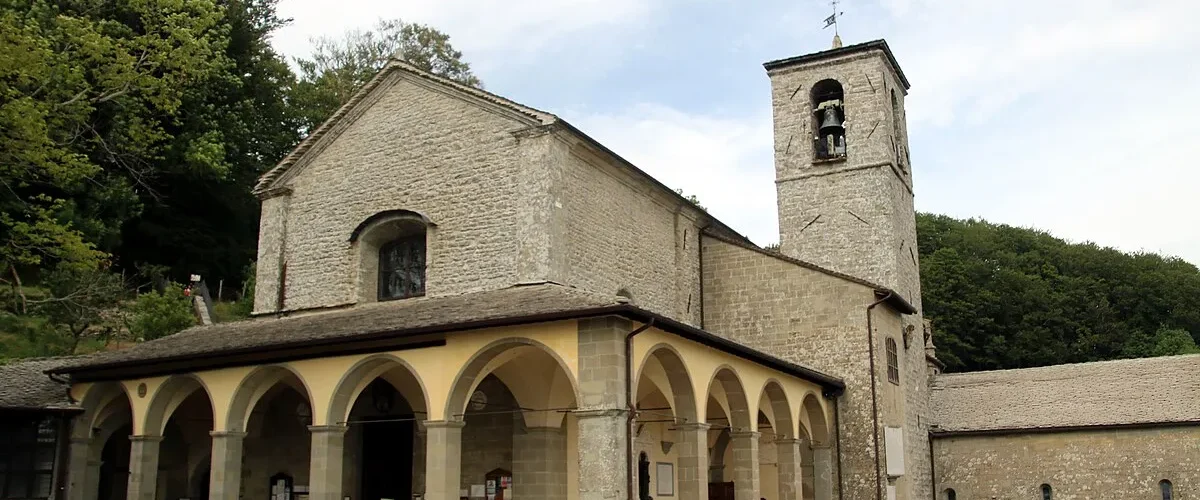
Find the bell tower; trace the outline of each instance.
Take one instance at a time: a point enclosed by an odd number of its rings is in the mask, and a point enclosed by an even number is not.
[[[920,309],[920,290],[912,182],[903,100],[910,85],[885,41],[879,40],[842,47],[837,43],[829,50],[765,63],[772,87],[776,178],[781,251],[787,255],[889,287]]]

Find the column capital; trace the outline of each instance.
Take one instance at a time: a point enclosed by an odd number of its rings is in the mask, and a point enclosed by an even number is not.
[[[707,431],[712,428],[712,424],[697,422],[691,422],[687,423],[680,423],[675,425],[675,428],[679,430],[692,431]]]
[[[832,448],[831,444],[810,442],[810,448],[815,449],[830,449]]]
[[[616,409],[610,408],[608,409],[593,409],[577,410],[572,413],[578,419],[597,418],[608,417],[606,418],[617,417],[626,417],[630,410],[617,408]]]
[[[333,433],[344,433],[348,430],[348,426],[344,425],[311,425],[307,427],[311,434]]]
[[[422,422],[426,430],[442,428],[449,429],[460,429],[466,426],[464,421],[448,420],[435,421],[427,420]]]
[[[160,435],[131,435],[129,437],[130,441],[135,442],[149,442],[158,443],[162,441],[164,437]]]
[[[779,438],[774,441],[776,444],[791,445],[801,445],[804,441],[803,439],[789,438]]]
[[[239,439],[246,437],[247,433],[238,431],[210,431],[209,433],[211,437],[216,438]]]
[[[757,438],[761,436],[761,432],[755,431],[730,431],[730,437],[734,439],[739,438]]]

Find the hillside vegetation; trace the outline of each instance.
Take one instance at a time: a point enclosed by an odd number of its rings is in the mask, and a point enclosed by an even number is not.
[[[954,371],[997,369],[1200,352],[1196,345],[1200,338],[1200,270],[1186,261],[1150,253],[1126,253],[1092,244],[1073,244],[1036,230],[921,213],[917,219],[924,311],[933,322],[939,357]]]

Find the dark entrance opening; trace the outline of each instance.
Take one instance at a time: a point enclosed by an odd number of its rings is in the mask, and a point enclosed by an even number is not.
[[[412,498],[413,490],[412,472],[413,468],[415,420],[412,411],[402,396],[387,382],[377,379],[371,383],[361,396],[369,397],[376,411],[369,415],[355,416],[362,430],[361,485],[363,500],[408,500]]]
[[[125,500],[129,473],[129,463],[131,443],[129,437],[132,433],[132,425],[126,425],[111,434],[104,445],[101,454],[101,464],[99,470],[98,500]]]

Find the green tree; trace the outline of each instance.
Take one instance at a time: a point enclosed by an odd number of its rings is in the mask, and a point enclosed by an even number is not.
[[[227,289],[237,287],[242,271],[256,255],[259,203],[249,192],[258,177],[284,156],[299,141],[299,123],[287,101],[287,93],[295,78],[285,60],[270,47],[269,36],[286,22],[275,15],[275,0],[224,0],[220,26],[224,33],[223,66],[207,78],[191,81],[181,103],[181,118],[167,131],[175,138],[157,161],[159,174],[148,181],[154,191],[140,191],[144,209],[122,227],[121,243],[114,251],[126,268],[138,263],[168,266],[167,277],[183,281],[191,274],[200,274],[213,284],[224,278]]]
[[[126,321],[126,326],[135,339],[147,341],[170,335],[197,324],[193,314],[191,298],[184,294],[183,289],[179,284],[171,283],[161,292],[154,290],[140,294],[129,310],[129,316]]]
[[[923,302],[926,315],[934,322],[938,354],[951,370],[1002,369],[1142,356],[1181,349],[1180,333],[1200,339],[1200,270],[1185,261],[1152,254],[1129,254],[1091,244],[1071,244],[1041,231],[920,213],[917,219]],[[1161,335],[1164,348],[1156,349]]]
[[[125,293],[125,287],[121,277],[106,270],[88,270],[82,271],[63,266],[53,271],[41,281],[50,294],[37,302],[37,312],[46,318],[49,325],[65,338],[67,347],[61,354],[75,354],[81,341],[92,328],[106,322],[120,303]],[[114,326],[108,325],[107,331],[111,332]]]
[[[21,271],[53,268],[61,264],[80,270],[97,269],[119,237],[120,224],[141,208],[136,190],[153,188],[146,181],[156,173],[152,160],[159,157],[171,138],[166,128],[180,118],[179,112],[188,82],[206,78],[224,63],[218,52],[223,43],[217,24],[222,10],[211,1],[121,0],[99,3],[79,1],[13,0],[0,4],[0,102],[0,239],[0,260],[7,280],[22,297]],[[23,303],[16,308],[25,314]]]
[[[296,62],[300,69],[299,79],[293,91],[293,101],[301,115],[301,125],[304,131],[312,131],[331,115],[380,70],[391,57],[399,56],[414,66],[470,86],[481,87],[482,83],[471,71],[469,64],[463,61],[461,52],[453,48],[447,34],[427,25],[408,23],[398,19],[386,20],[380,19],[372,30],[349,30],[340,38],[321,37],[313,39],[313,54],[308,58],[297,58]]]

